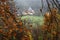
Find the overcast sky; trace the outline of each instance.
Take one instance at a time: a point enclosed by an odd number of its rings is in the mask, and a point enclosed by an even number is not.
[[[14,0],[16,4],[16,5],[20,10],[21,11],[25,10],[23,9],[28,9],[30,7],[37,13],[41,12],[40,11],[40,8],[42,8],[42,4],[41,0]],[[46,7],[46,3],[45,0],[43,0],[44,8]],[[45,8],[45,10],[46,10],[46,9]]]
[[[15,0],[16,4],[16,5],[21,6],[28,7],[32,7],[36,8],[36,7],[40,8],[42,5],[41,4],[41,0]],[[44,2],[45,2],[45,1],[44,0]],[[45,6],[45,3],[44,4]]]
[[[34,9],[38,9],[42,7],[42,3],[41,0],[14,0],[16,4],[16,6],[20,7],[18,8],[24,8],[22,9],[32,7]],[[46,0],[43,0],[44,7],[47,7],[46,2]],[[48,0],[50,1],[52,0]],[[60,0],[59,0],[59,1],[60,1]]]

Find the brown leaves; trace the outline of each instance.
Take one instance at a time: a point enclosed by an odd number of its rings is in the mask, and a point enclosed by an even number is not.
[[[51,11],[52,11],[52,15],[56,15],[58,13],[58,9],[56,8],[52,8]]]
[[[49,27],[47,25],[43,25],[42,28],[43,31],[48,30],[47,28]]]
[[[31,27],[34,25],[30,24],[30,28]]]
[[[6,0],[0,0],[2,2],[8,1]]]
[[[23,32],[23,28],[18,29],[21,31],[19,32]]]
[[[58,33],[55,31],[53,31],[52,34],[55,35]]]
[[[2,31],[4,30],[0,29],[0,33],[4,32]]]
[[[60,22],[59,19],[58,19],[56,14],[58,14],[58,9],[53,8],[52,7],[51,12],[50,14],[49,12],[44,15],[45,17],[44,24],[42,28],[43,32],[47,34],[46,35],[44,33],[44,36],[48,37],[46,36],[50,36],[48,34],[52,35],[54,36],[52,38],[51,36],[51,38],[56,39],[54,38],[53,38],[54,37],[58,37],[55,35],[58,35],[59,29],[60,28],[59,25]],[[46,37],[44,37],[44,38],[45,38]],[[46,39],[47,39],[48,38],[46,38]]]
[[[8,5],[6,5],[6,9],[10,10],[10,6]]]
[[[44,15],[46,19],[50,19],[51,15],[49,12],[45,12],[47,13]]]
[[[21,22],[19,22],[20,26],[22,26],[24,24]]]

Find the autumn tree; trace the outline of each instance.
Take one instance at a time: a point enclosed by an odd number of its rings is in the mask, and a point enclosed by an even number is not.
[[[51,12],[47,12],[44,17],[45,17],[45,18],[44,22],[45,20],[43,28],[44,32],[43,30],[44,35],[43,38],[45,40],[59,40],[60,36],[59,38],[59,29],[60,25],[59,27],[60,20],[59,22],[60,18],[59,20],[58,17],[59,13],[58,15],[58,9],[57,8],[53,8],[52,7]]]

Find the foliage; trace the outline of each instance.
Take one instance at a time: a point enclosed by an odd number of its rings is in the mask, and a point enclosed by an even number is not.
[[[51,9],[51,12],[49,12],[44,15],[44,17],[43,16],[24,16],[20,18],[20,17],[16,17],[16,14],[15,13],[16,13],[16,10],[14,5],[14,9],[13,12],[11,12],[12,9],[10,7],[11,7],[11,5],[9,5],[9,0],[7,2],[5,0],[1,0],[1,4],[0,4],[0,40],[60,40],[60,14],[58,14],[58,9],[54,8]],[[35,26],[33,27],[33,25]],[[33,28],[36,27],[36,28]],[[6,3],[5,2],[6,2]],[[34,24],[35,23],[35,24]]]
[[[42,29],[44,33],[43,32],[44,36],[43,40],[44,39],[45,40],[49,40],[50,39],[51,40],[60,40],[59,37],[60,39],[59,34],[60,36],[59,31],[60,33],[59,29],[60,29],[59,23],[60,25],[60,14],[58,14],[58,12],[56,8],[54,8],[51,10],[51,14],[50,12],[48,17],[47,14],[49,13],[45,14],[45,18],[44,27],[43,25]],[[50,38],[49,36],[50,34]],[[49,34],[49,35],[48,36],[48,34]],[[48,38],[49,38],[49,39],[48,39]]]

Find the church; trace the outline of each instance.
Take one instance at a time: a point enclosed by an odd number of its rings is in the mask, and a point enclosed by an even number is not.
[[[25,10],[21,13],[24,15],[34,15],[35,13],[35,11],[30,7],[29,6],[28,10]]]

